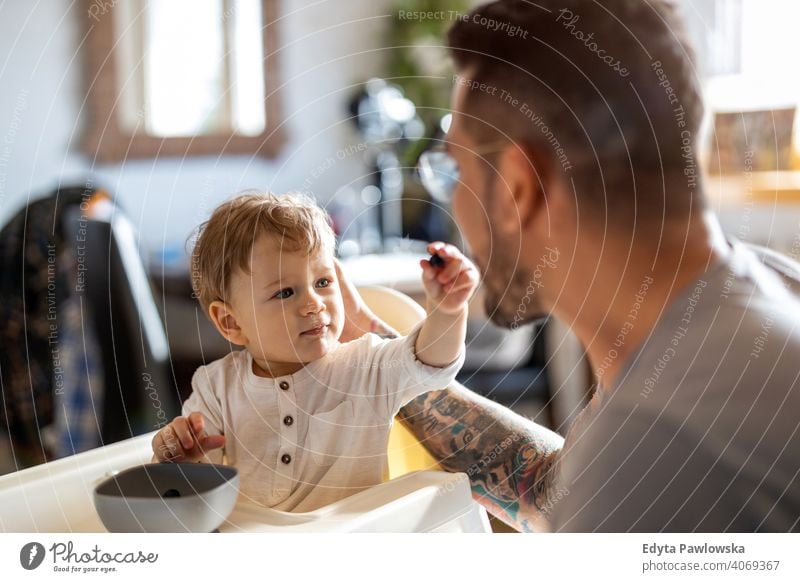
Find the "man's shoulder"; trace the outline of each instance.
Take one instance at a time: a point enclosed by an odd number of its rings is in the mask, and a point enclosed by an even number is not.
[[[800,294],[800,265],[795,258],[765,247],[751,244],[746,244],[742,243],[741,248],[746,252],[753,256],[757,261],[780,276],[784,285],[792,291],[796,295]]]
[[[637,416],[653,413],[699,427],[715,423],[753,424],[768,423],[770,415],[777,412],[781,402],[793,407],[800,406],[800,392],[794,389],[800,370],[796,354],[800,353],[800,304],[791,290],[781,282],[782,278],[748,251],[740,252],[725,272],[709,278],[702,297],[694,301],[691,293],[683,298],[683,304],[672,310],[669,318],[659,322],[651,335],[619,375],[612,390],[614,397],[608,408],[627,415],[635,406]],[[733,283],[728,283],[728,276],[733,276]]]
[[[775,368],[800,370],[800,364],[790,355],[800,351],[800,265],[790,258],[774,251],[752,245],[739,244],[734,246],[735,251],[718,299],[719,307],[713,319],[709,321],[709,329],[701,331],[706,339],[698,346],[697,355],[716,354],[716,359],[744,372],[761,375],[768,374]]]
[[[795,282],[800,288],[800,281],[794,279],[795,274],[800,274],[800,267],[790,259],[776,253],[738,244],[729,257],[714,270],[702,276],[673,302],[620,375],[617,386],[629,389],[633,386],[645,396],[657,384],[675,385],[685,381],[714,380],[727,382],[747,365],[750,373],[776,365],[797,367],[796,362],[782,356],[788,351],[796,353],[800,348],[800,300],[795,290]]]
[[[764,305],[771,305],[773,309],[783,311],[787,318],[800,318],[800,264],[790,257],[773,250],[758,246],[741,243],[734,243],[732,253],[728,260],[721,292],[721,301],[741,310],[769,311]]]
[[[766,513],[754,502],[743,509],[742,495],[751,497],[760,480],[772,491],[784,491],[798,469],[798,458],[782,454],[786,446],[797,442],[795,410],[800,406],[800,394],[795,388],[800,367],[796,355],[800,350],[800,310],[790,284],[783,283],[786,275],[747,249],[739,249],[731,261],[723,263],[685,290],[607,391],[596,397],[568,437],[563,465],[564,477],[573,494],[560,512],[556,521],[565,529],[593,529],[619,531],[660,528],[676,530],[742,528],[746,520],[772,518],[772,529],[784,529],[780,497],[773,499],[778,510]],[[779,261],[786,268],[792,263]]]

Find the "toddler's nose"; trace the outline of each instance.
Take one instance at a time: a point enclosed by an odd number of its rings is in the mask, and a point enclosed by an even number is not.
[[[316,294],[312,294],[304,310],[307,315],[315,314],[321,312],[326,307],[320,296]]]

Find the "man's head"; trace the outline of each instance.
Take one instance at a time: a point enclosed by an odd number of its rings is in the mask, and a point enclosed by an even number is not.
[[[459,20],[449,31],[448,42],[457,72],[453,102],[454,115],[447,146],[460,168],[461,180],[453,196],[453,209],[483,275],[488,311],[496,323],[510,327],[538,318],[551,308],[540,293],[553,267],[553,232],[568,222],[578,230],[596,230],[606,236],[632,237],[633,230],[679,222],[703,205],[694,147],[704,111],[691,51],[673,0],[500,0],[479,7]]]
[[[192,277],[194,290],[204,310],[222,335],[234,344],[245,346],[259,365],[269,364],[272,373],[291,373],[301,364],[323,357],[336,343],[341,333],[344,317],[341,294],[334,265],[335,237],[324,211],[311,200],[298,194],[244,194],[219,206],[201,229],[192,254]]]

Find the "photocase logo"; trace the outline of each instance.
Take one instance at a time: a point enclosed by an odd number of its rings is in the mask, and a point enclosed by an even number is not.
[[[27,570],[33,570],[40,566],[45,557],[45,549],[42,544],[35,542],[30,542],[23,546],[20,552],[20,562],[23,568]]]

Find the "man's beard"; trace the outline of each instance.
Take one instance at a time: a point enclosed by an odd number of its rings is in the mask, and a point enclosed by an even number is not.
[[[519,327],[545,319],[549,314],[543,306],[540,292],[543,267],[554,268],[559,252],[548,249],[550,260],[545,259],[539,262],[533,271],[520,265],[519,256],[514,256],[512,249],[522,250],[520,239],[504,240],[498,231],[491,234],[493,252],[489,263],[479,267],[483,277],[482,283],[486,316],[497,326],[514,330]],[[485,183],[485,191],[491,193],[495,185],[495,173],[487,173]],[[488,196],[486,212],[491,218],[497,210],[494,197]],[[490,219],[490,225],[496,221]]]
[[[484,272],[483,282],[484,304],[487,317],[496,325],[510,330],[545,319],[549,315],[541,303],[540,290],[541,283],[535,275],[522,267],[505,252],[497,252],[487,267],[480,269]],[[498,244],[497,249],[504,249],[508,248]]]

